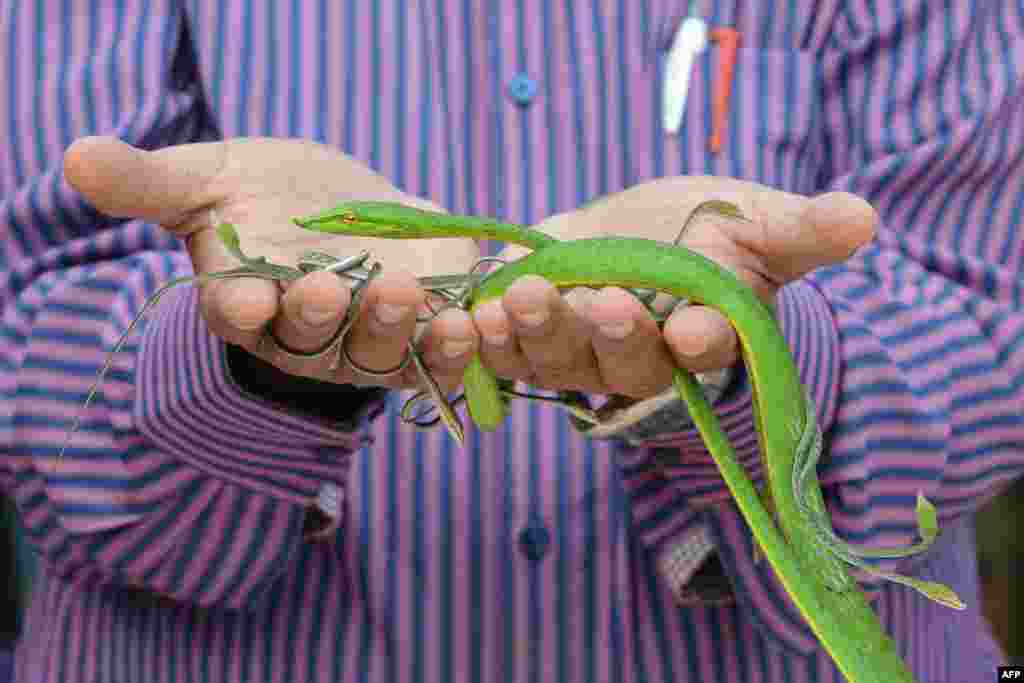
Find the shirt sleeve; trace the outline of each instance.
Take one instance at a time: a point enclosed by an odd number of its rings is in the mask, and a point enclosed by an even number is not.
[[[907,546],[916,541],[915,496],[920,490],[938,507],[940,527],[950,528],[1020,474],[1024,459],[1024,342],[1024,281],[1020,277],[1024,264],[1024,14],[1019,3],[966,2],[947,4],[939,11],[923,0],[883,3],[853,0],[844,4],[818,57],[827,156],[818,191],[846,190],[867,198],[881,214],[877,238],[846,262],[816,271],[780,290],[777,316],[816,409],[827,449],[818,470],[835,530],[848,542],[866,546]],[[623,452],[623,468],[643,539],[656,548],[667,547],[712,513],[715,541],[732,546],[721,559],[744,601],[777,619],[802,650],[815,642],[768,570],[750,571],[750,536],[694,427],[686,425]],[[756,481],[762,481],[748,380],[743,372],[715,409],[741,460]],[[878,562],[886,570],[913,572],[914,560]],[[870,579],[865,585],[873,594],[878,584]]]
[[[191,263],[176,239],[152,224],[111,220],[86,206],[61,177],[62,152],[75,137],[111,133],[145,149],[211,138],[182,11],[131,3],[116,17],[44,16],[48,3],[26,3],[11,10],[5,40],[24,49],[8,67],[12,85],[0,99],[5,121],[21,132],[6,138],[1,218],[5,227],[0,278],[0,481],[17,501],[29,538],[48,562],[69,581],[110,583],[138,587],[192,604],[244,608],[260,600],[302,543],[339,522],[350,456],[366,442],[359,426],[380,402],[371,400],[352,420],[335,421],[281,405],[244,389],[230,371],[225,346],[205,328],[194,289],[186,285],[169,293],[117,355],[90,408],[81,407],[108,353],[150,295],[168,279],[191,274]],[[43,98],[27,98],[10,95],[38,80]],[[80,428],[59,458],[74,417],[81,417]],[[115,19],[120,32],[107,30]]]

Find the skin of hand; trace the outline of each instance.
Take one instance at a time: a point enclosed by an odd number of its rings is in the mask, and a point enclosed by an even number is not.
[[[607,287],[597,290],[578,288],[562,294],[541,277],[525,276],[512,285],[501,299],[480,305],[473,316],[481,337],[481,359],[499,375],[550,390],[572,390],[600,394],[618,394],[637,399],[653,397],[671,385],[672,369],[678,365],[698,373],[729,367],[739,359],[739,340],[725,317],[711,308],[698,305],[676,307],[661,330],[640,302],[622,288]],[[835,192],[810,198],[735,179],[704,176],[660,178],[609,196],[571,212],[555,215],[535,226],[561,240],[619,235],[673,242],[693,208],[704,201],[717,198],[737,205],[749,222],[703,212],[690,225],[680,243],[721,264],[747,283],[771,307],[780,287],[818,268],[844,261],[875,236],[877,217],[870,204],[852,194]],[[514,260],[529,252],[525,248],[509,247],[501,256]],[[663,306],[668,298],[660,294],[654,305]]]
[[[353,359],[363,367],[379,371],[395,367],[405,358],[407,343],[416,329],[416,312],[422,309],[426,297],[415,281],[416,276],[467,272],[479,255],[473,240],[458,239],[401,241],[335,236],[303,230],[292,223],[292,218],[320,211],[346,199],[396,201],[426,209],[441,210],[439,206],[399,191],[383,177],[335,149],[303,140],[252,138],[181,145],[148,152],[109,137],[80,138],[65,152],[64,169],[67,181],[101,212],[115,217],[149,220],[185,240],[196,274],[230,269],[240,265],[221,243],[214,229],[221,221],[237,226],[246,255],[266,257],[272,262],[293,267],[301,252],[314,249],[342,258],[367,248],[384,269],[367,288],[359,315],[344,343]],[[272,281],[251,278],[214,281],[200,286],[201,312],[210,330],[219,338],[242,347],[291,374],[339,383],[409,389],[419,385],[411,363],[402,374],[383,379],[361,375],[342,362],[335,371],[328,369],[333,353],[317,359],[293,359],[260,342],[264,325],[271,320],[277,338],[288,347],[307,352],[321,348],[339,328],[351,300],[349,287],[333,273],[313,272],[285,286]],[[420,347],[425,363],[443,388],[454,389],[479,339],[468,313],[449,309],[430,323]]]

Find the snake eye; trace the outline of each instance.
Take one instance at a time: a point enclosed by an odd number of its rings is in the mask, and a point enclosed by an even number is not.
[[[357,221],[357,217],[351,213],[346,213],[341,216],[342,222],[347,223],[354,223]]]

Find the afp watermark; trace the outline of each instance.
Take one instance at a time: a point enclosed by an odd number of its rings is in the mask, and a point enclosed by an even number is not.
[[[1024,683],[1024,666],[998,666],[997,681],[1017,681]]]

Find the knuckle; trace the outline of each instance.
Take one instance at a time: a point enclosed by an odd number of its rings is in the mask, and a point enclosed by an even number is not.
[[[480,357],[484,365],[498,372],[514,371],[518,374],[522,374],[523,369],[527,367],[525,360],[519,352],[513,348],[509,348],[495,349],[492,347],[483,346],[479,351]]]
[[[542,382],[546,385],[550,385],[564,388],[578,380],[577,373],[571,367],[563,365],[550,365],[544,366],[532,365],[532,376],[537,380]]]
[[[597,392],[602,392],[605,387],[591,378],[574,374],[563,377],[545,377],[535,376],[529,380],[523,380],[530,386],[540,390],[553,392],[564,391]]]
[[[242,330],[229,324],[224,321],[216,320],[208,323],[207,327],[213,335],[228,343],[245,348],[251,352],[253,333],[248,331]]]
[[[550,317],[537,325],[523,320],[519,315],[512,315],[512,324],[515,334],[522,339],[531,341],[536,344],[550,344],[552,338],[556,336],[558,329],[554,322]]]
[[[634,398],[645,398],[653,396],[661,392],[666,386],[665,382],[652,378],[639,382],[629,382],[624,386],[617,389],[615,393],[621,393]]]
[[[512,380],[530,383],[535,380],[535,374],[530,368],[520,365],[510,365],[505,367],[489,366],[497,376],[507,378]]]
[[[567,343],[563,340],[557,340],[558,343],[546,343],[535,340],[523,341],[523,351],[530,365],[536,368],[557,369],[571,367],[574,363],[574,353],[579,351]]]
[[[558,355],[545,353],[535,354],[528,354],[528,363],[535,373],[551,377],[563,377],[569,374],[573,371],[573,365],[572,361],[564,357]]]
[[[294,359],[280,353],[273,353],[268,356],[263,356],[266,360],[274,365],[284,372],[291,375],[309,378],[319,378],[321,374],[321,368],[319,363],[307,360]]]
[[[664,368],[664,372],[659,372],[662,367],[661,363],[652,362],[648,364],[628,363],[620,359],[610,361],[606,357],[600,366],[603,382],[613,393],[627,395],[633,397],[656,394],[667,385],[665,377],[671,377],[671,368]],[[651,357],[634,355],[630,357]]]

